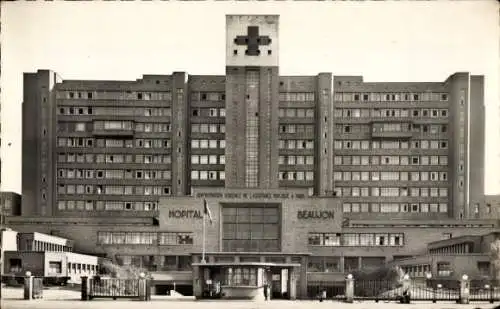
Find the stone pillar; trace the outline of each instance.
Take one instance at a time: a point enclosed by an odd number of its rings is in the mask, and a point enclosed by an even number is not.
[[[86,276],[82,276],[81,279],[81,300],[84,301],[88,301],[90,298],[90,278]]]
[[[147,296],[147,292],[146,290],[147,288],[146,279],[142,276],[138,279],[138,292],[139,300],[142,301],[146,301],[147,299],[146,294]],[[143,275],[142,273],[140,274]]]
[[[345,301],[348,303],[353,303],[354,295],[354,279],[352,275],[353,274],[348,274],[347,278],[346,278],[345,297],[346,297]]]
[[[27,300],[32,300],[33,298],[33,277],[31,274],[31,272],[27,271],[25,276],[24,279],[24,299]]]
[[[194,295],[196,299],[198,299],[202,298],[203,285],[202,284],[203,278],[202,273],[200,270],[200,266],[193,266],[193,295]]]
[[[288,269],[288,288],[287,288],[290,301],[291,300],[295,300],[297,297],[297,292],[296,288],[297,286],[296,281],[297,283],[297,277],[296,273],[297,271],[296,267],[292,267]]]
[[[402,284],[402,289],[403,293],[401,302],[406,304],[410,303],[411,299],[411,280],[408,274],[407,274],[403,277]]]
[[[460,282],[460,303],[463,304],[468,304],[469,302],[470,287],[469,286],[469,279],[467,275],[465,274],[464,274],[461,279]]]

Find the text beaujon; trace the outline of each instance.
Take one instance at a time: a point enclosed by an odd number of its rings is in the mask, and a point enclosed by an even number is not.
[[[306,210],[302,210],[297,212],[297,218],[300,219],[334,219],[334,211],[322,211]]]
[[[202,215],[200,210],[169,210],[169,218],[202,218]]]

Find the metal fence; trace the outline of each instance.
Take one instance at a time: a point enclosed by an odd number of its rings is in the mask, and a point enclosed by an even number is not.
[[[139,285],[139,279],[130,279],[108,278],[90,278],[89,281],[89,299],[98,298],[111,298],[115,299],[120,298],[140,298]]]
[[[451,279],[449,280],[430,280],[424,281],[420,280],[410,279],[407,286],[404,286],[401,281],[389,280],[354,280],[354,299],[359,300],[390,301],[397,301],[401,299],[405,293],[409,294],[412,301],[430,301],[434,302],[441,301],[450,301],[455,302],[460,300],[460,281]]]
[[[470,284],[469,293],[469,301],[487,301],[491,303],[495,302],[500,300],[500,289],[494,281],[490,280],[471,280]]]
[[[388,280],[354,280],[354,300],[374,300],[377,302],[383,300],[396,300],[398,296],[402,295],[402,289],[400,285],[396,282]]]
[[[327,299],[332,299],[345,300],[345,282],[309,282],[307,288],[307,294],[308,298],[313,299],[319,299],[322,294],[325,290]]]
[[[416,280],[412,279],[409,290],[411,295],[411,300],[430,301],[434,302],[441,301],[450,301],[455,302],[459,301],[461,297],[460,290],[460,281],[455,279],[424,280]]]

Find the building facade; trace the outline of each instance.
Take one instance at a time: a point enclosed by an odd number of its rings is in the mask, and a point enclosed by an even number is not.
[[[181,71],[167,75],[146,75],[135,81],[60,80],[56,73],[46,70],[24,74],[23,136],[22,217],[8,219],[18,229],[44,228],[75,240],[75,246],[87,252],[118,256],[122,263],[135,263],[159,271],[190,272],[189,261],[199,258],[201,248],[200,212],[205,198],[215,214],[215,225],[208,228],[206,239],[207,252],[245,259],[263,259],[276,253],[299,254],[303,268],[302,296],[307,282],[326,273],[341,274],[350,269],[393,259],[396,255],[408,255],[413,250],[425,250],[425,243],[441,239],[444,227],[458,236],[466,226],[472,233],[485,234],[496,228],[492,210],[484,202],[484,123],[483,76],[455,73],[442,82],[365,82],[361,76],[335,76],[328,72],[312,76],[280,76],[279,71],[279,15],[228,15],[226,19],[226,75],[189,75]],[[167,282],[176,276],[163,274]]]

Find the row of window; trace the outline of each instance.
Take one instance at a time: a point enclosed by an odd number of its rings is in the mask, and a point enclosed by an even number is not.
[[[58,210],[83,211],[125,211],[152,211],[157,210],[157,202],[147,201],[134,201],[136,202],[128,201],[108,201],[76,200],[59,200],[58,203]]]
[[[401,233],[310,233],[308,239],[308,244],[315,246],[371,246],[375,247],[380,246],[404,246],[404,235]]]
[[[439,125],[441,124],[431,125],[412,124],[404,123],[377,123],[373,124],[337,124],[335,133],[339,134],[342,133],[352,133],[357,134],[374,132],[372,133],[383,132],[396,132],[419,133],[428,133],[433,134],[446,133],[448,129],[448,125]]]
[[[138,132],[155,133],[162,133],[171,132],[171,123],[135,123],[131,121],[95,121],[93,124],[89,122],[58,122],[57,127],[58,133],[83,132],[89,132],[92,130],[125,130]]]
[[[225,124],[191,124],[191,132],[194,133],[225,133]]]
[[[315,101],[315,93],[313,92],[280,92],[279,95],[279,101],[303,102],[306,101],[311,102]]]
[[[302,181],[307,180],[305,181],[310,181],[314,180],[314,171],[280,171],[279,174],[279,180],[295,180]]]
[[[208,171],[198,170],[194,170],[192,171],[191,172],[191,180],[225,180],[225,171]]]
[[[168,100],[168,101],[172,100],[172,96],[171,92],[154,92],[118,91],[58,91],[56,95],[56,99],[83,99],[106,100]]]
[[[407,265],[401,266],[401,269],[412,278],[417,277],[425,277],[428,272],[429,274],[432,270],[431,265],[427,264],[422,264],[424,265],[410,265],[412,266]]]
[[[404,118],[409,117],[420,117],[443,118],[447,118],[449,114],[448,109],[442,109],[444,108],[436,109],[417,109],[395,108],[375,108],[371,109],[365,108],[344,108],[340,109],[334,109],[334,117],[339,118],[387,118],[400,117]]]
[[[313,125],[292,124],[287,124],[289,125],[280,125],[279,133],[289,133],[308,134],[314,134],[315,132],[315,126]]]
[[[191,111],[191,115],[195,117],[225,117],[226,115],[226,109],[224,108],[193,108]]]
[[[447,204],[445,203],[378,203],[343,203],[343,213],[369,213],[367,212],[375,213],[406,213],[410,212],[415,213],[447,213]]]
[[[191,164],[199,164],[203,165],[208,164],[225,164],[225,155],[192,155],[191,158]]]
[[[124,148],[171,148],[171,144],[172,144],[170,139],[137,139],[133,140],[113,139],[96,139],[96,144],[94,147],[94,139],[89,138],[73,137],[58,137],[58,147],[89,147]]]
[[[444,187],[437,188],[403,187],[337,187],[333,190],[335,190],[337,196],[356,197],[367,197],[372,196],[379,197],[405,197],[409,196],[414,197],[448,197],[448,188]]]
[[[377,149],[448,149],[448,140],[414,140],[408,141],[402,140],[382,141],[360,140],[334,140],[334,149],[360,149],[364,150]]]
[[[192,139],[191,142],[191,148],[194,149],[199,149],[197,148],[204,149],[208,149],[206,148],[215,149],[225,149],[226,144],[226,140],[219,140],[213,139],[209,140],[205,139],[201,140],[196,139]]]
[[[337,165],[404,165],[440,165],[444,166],[448,165],[448,156],[334,156],[334,164]]]
[[[314,163],[314,156],[295,156],[291,155],[289,156],[279,156],[278,159],[278,163],[281,165],[313,165]]]
[[[447,172],[427,172],[429,171],[422,172],[414,171],[410,172],[386,171],[375,171],[371,172],[365,171],[346,171],[344,172],[334,172],[334,180],[339,181],[408,181],[447,181],[448,177]]]
[[[315,116],[315,110],[310,108],[311,109],[297,108],[280,108],[279,111],[279,117],[295,118],[314,118]]]
[[[356,93],[344,92],[337,92],[334,96],[335,101],[345,102],[370,101],[434,101],[448,101],[448,93],[441,93],[425,92],[421,93],[405,92],[378,93],[366,92]]]
[[[121,169],[105,169],[101,170],[85,169],[58,169],[58,178],[65,179],[95,179],[93,178],[102,179],[142,179],[147,180],[158,179],[162,179],[171,180],[172,175],[170,170],[143,170]]]
[[[60,106],[58,109],[58,115],[92,115],[113,116],[117,116],[160,117],[171,117],[172,113],[171,108],[164,108],[142,107],[128,107],[124,106],[116,107],[92,106],[94,107],[84,106]]]
[[[287,140],[279,140],[279,149],[314,149],[314,140],[300,140],[291,139]]]
[[[172,96],[171,92],[161,92],[111,91],[57,91],[57,99],[89,99],[112,100],[172,100]],[[335,94],[334,99],[341,102],[374,101],[448,101],[448,93],[434,93],[430,92],[418,93],[408,93],[404,92],[400,93],[351,93],[341,92]],[[279,97],[279,101],[315,101],[315,92],[280,92]],[[191,92],[191,98],[195,100],[220,101],[226,100],[224,92]]]
[[[121,266],[127,266],[132,265],[140,269],[144,269],[150,271],[191,271],[191,256],[187,255],[185,256],[175,256],[170,255],[166,256],[137,255],[136,255],[116,255],[116,263]]]
[[[79,273],[77,274],[87,273],[92,275],[93,274],[97,274],[99,271],[99,266],[97,265],[92,265],[80,263],[74,263],[69,262],[71,263],[67,263],[67,268],[68,274],[74,273],[75,274]],[[58,273],[60,273],[60,266],[61,262],[49,262],[49,266],[52,267],[52,263],[54,263],[55,273],[59,269]]]
[[[219,101],[224,101],[225,99],[225,93],[223,92],[191,92],[190,94],[190,98],[191,100],[200,101],[210,101],[214,102]]]
[[[98,244],[105,245],[135,245],[139,244],[146,245],[193,245],[193,233],[185,232],[98,232]]]
[[[167,186],[132,186],[110,185],[102,185],[80,184],[76,185],[70,184],[58,184],[58,194],[66,195],[80,194],[78,195],[85,194],[112,195],[128,195],[151,196],[165,196],[171,194],[171,188]]]
[[[113,163],[122,162],[126,163],[149,164],[171,164],[171,155],[148,155],[116,154],[110,155],[106,154],[80,153],[58,153],[58,163],[107,163]]]

